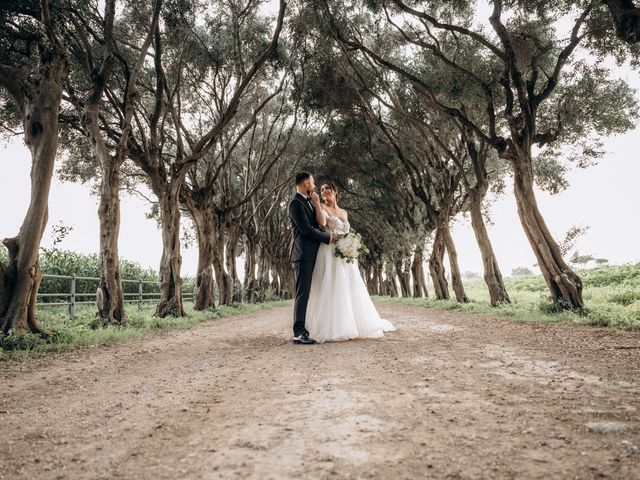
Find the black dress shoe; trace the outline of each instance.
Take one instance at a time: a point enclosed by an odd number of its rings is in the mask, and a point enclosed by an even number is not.
[[[303,335],[300,335],[293,338],[293,343],[296,344],[308,345],[317,343],[317,341],[312,338],[307,334]]]

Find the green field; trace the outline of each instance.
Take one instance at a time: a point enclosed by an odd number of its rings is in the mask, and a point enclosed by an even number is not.
[[[483,281],[479,280],[465,283],[466,292],[472,302],[466,304],[461,304],[453,300],[439,301],[425,299],[379,297],[380,300],[398,302],[434,308],[495,315],[507,317],[522,321],[545,322],[567,322],[603,326],[640,328],[640,264],[613,266],[582,270],[578,272],[584,283],[583,296],[587,307],[585,313],[578,313],[561,309],[549,300],[547,287],[542,277],[505,278],[506,288],[512,300],[512,304],[496,307],[490,305],[488,292]]]

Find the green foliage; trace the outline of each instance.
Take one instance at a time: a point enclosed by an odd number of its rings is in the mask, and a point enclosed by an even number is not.
[[[622,292],[613,294],[609,297],[609,302],[617,304],[624,306],[628,306],[633,304],[635,302],[640,300],[640,291],[627,290]]]
[[[551,193],[556,193],[567,187],[566,173],[572,164],[580,168],[588,168],[604,155],[604,139],[609,136],[625,132],[633,128],[638,114],[638,103],[635,97],[635,92],[625,81],[613,78],[612,72],[607,69],[588,64],[584,62],[580,62],[572,68],[563,85],[559,86],[550,99],[552,103],[544,106],[540,113],[539,129],[553,130],[555,123],[562,125],[557,141],[543,148],[534,161],[537,185]]]
[[[44,30],[40,21],[40,13],[39,2],[32,0],[3,0],[0,4],[0,64],[23,69],[34,69],[38,62],[39,47],[45,43]],[[0,88],[0,139],[5,140],[10,138],[22,129],[22,116],[17,104],[5,88]]]
[[[634,289],[640,289],[640,264],[629,264],[617,266],[609,266],[580,271],[584,284],[588,287],[628,287]]]
[[[42,248],[40,255],[40,265],[43,273],[53,275],[70,275],[74,274],[79,277],[92,277],[99,278],[101,270],[98,254],[84,254],[66,250],[50,249]],[[120,259],[121,278],[134,280],[141,279],[147,281],[157,282],[159,277],[155,270],[141,267],[137,262]],[[39,289],[39,293],[61,293],[61,297],[43,297],[41,302],[57,302],[64,301],[69,291],[71,281],[67,279],[60,279],[44,278]],[[77,279],[76,284],[76,294],[95,294],[98,282],[94,280],[85,280]],[[138,293],[138,284],[131,282],[123,282],[124,293]],[[144,284],[144,293],[159,293],[159,286],[152,284]],[[79,301],[87,300],[86,296],[79,299]]]
[[[575,246],[577,239],[587,233],[590,227],[588,226],[583,226],[573,225],[566,233],[564,239],[560,242],[559,247],[562,255],[564,256],[568,255]]]
[[[570,259],[570,262],[575,265],[583,265],[583,266],[587,264],[591,261],[595,261],[595,257],[593,255],[589,254],[582,255],[576,250],[572,255]]]
[[[466,291],[473,300],[465,305],[452,300],[444,301],[437,301],[429,299],[397,298],[384,298],[384,300],[447,310],[458,310],[470,313],[479,313],[511,318],[519,321],[584,324],[598,326],[640,328],[640,264],[602,267],[580,271],[584,286],[584,299],[588,306],[585,312],[581,313],[565,309],[548,298],[546,285],[542,277],[512,278],[505,279],[505,284],[513,303],[491,308],[488,292],[483,281],[473,281],[465,284]]]
[[[264,296],[264,298],[266,302],[271,302],[276,300],[277,299],[277,295],[275,289],[270,286],[265,289]]]

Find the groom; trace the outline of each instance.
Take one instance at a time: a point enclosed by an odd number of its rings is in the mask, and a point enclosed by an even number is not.
[[[293,337],[293,344],[313,344],[317,342],[310,337],[305,327],[305,318],[311,283],[317,252],[321,242],[328,244],[337,240],[336,236],[320,230],[316,217],[316,212],[320,207],[319,197],[315,190],[315,183],[312,175],[307,172],[298,172],[295,178],[297,192],[289,203],[288,212],[292,227],[292,238],[289,258],[295,272],[296,290],[294,310]]]

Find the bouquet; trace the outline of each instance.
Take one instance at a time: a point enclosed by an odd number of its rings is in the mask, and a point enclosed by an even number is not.
[[[351,229],[348,233],[339,235],[336,245],[335,252],[335,256],[345,259],[347,263],[350,263],[357,259],[360,253],[366,253],[369,251],[362,241],[361,235]]]

